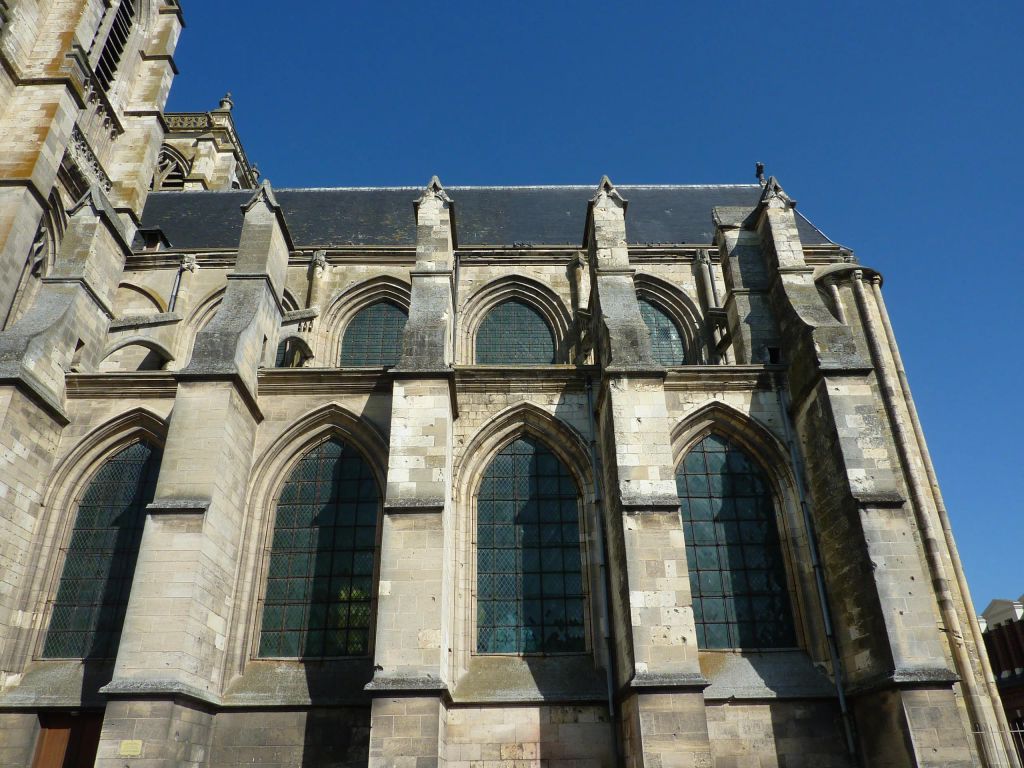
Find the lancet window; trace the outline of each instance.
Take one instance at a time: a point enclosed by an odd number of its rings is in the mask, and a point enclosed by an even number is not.
[[[687,361],[682,337],[676,324],[670,316],[655,304],[643,298],[638,298],[641,314],[650,334],[653,357],[660,364],[668,367],[682,365]]]

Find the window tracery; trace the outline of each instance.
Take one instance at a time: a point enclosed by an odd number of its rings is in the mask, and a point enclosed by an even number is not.
[[[161,456],[160,450],[144,441],[139,441],[123,449],[105,462],[86,488],[79,503],[70,539],[64,551],[64,563],[42,652],[44,658],[110,659],[115,657],[126,610],[148,504],[153,500]]]
[[[585,599],[579,517],[579,490],[565,465],[548,448],[528,437],[519,437],[499,452],[485,471],[477,498],[477,652],[485,654],[518,653],[583,652],[586,648],[584,617]]]
[[[309,450],[292,470],[280,493],[270,549],[258,657],[310,658],[357,656],[369,654],[373,587],[380,494],[368,463],[354,447],[334,437]]]
[[[770,486],[764,472],[743,450],[722,436],[711,433],[694,446],[684,458],[676,478],[680,503],[698,644],[700,649],[777,648],[794,646],[796,642],[785,569]]]
[[[476,363],[481,364],[550,364],[555,362],[555,345],[552,330],[540,314],[526,303],[512,298],[499,304],[489,311],[482,321],[476,336]]]

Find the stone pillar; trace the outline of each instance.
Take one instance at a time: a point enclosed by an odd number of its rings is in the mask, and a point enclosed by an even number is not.
[[[245,513],[245,501],[257,425],[262,418],[258,407],[257,370],[267,348],[273,349],[283,313],[281,300],[291,243],[282,214],[266,182],[246,205],[237,259],[219,313],[197,337],[191,362],[177,374],[178,387],[154,501],[149,508],[112,681],[102,691],[111,699],[104,722],[97,767],[121,768],[120,741],[143,738],[142,757],[153,766],[204,765],[211,722],[210,707],[218,702],[222,688],[226,641],[234,596],[233,590]]]
[[[0,334],[0,575],[0,647],[13,648],[16,633],[31,623],[34,613],[18,621],[17,595],[29,564],[26,560],[44,485],[48,480],[60,433],[67,420],[64,414],[65,373],[73,368],[91,369],[99,362],[112,313],[111,305],[129,248],[117,216],[100,190],[94,187],[71,211],[68,228],[51,275],[44,278],[37,299],[19,321]],[[6,656],[0,660],[4,671],[10,672],[23,661]]]
[[[928,513],[916,474],[917,459],[907,452],[899,407],[893,400],[894,387],[868,313],[843,325],[824,305],[802,251],[792,202],[773,178],[768,180],[757,208],[729,233],[720,229],[720,237],[748,244],[742,254],[733,249],[729,257],[744,260],[756,271],[755,253],[771,276],[770,302],[779,331],[796,431],[807,472],[810,506],[819,539],[842,669],[831,670],[844,678],[864,763],[875,766],[936,766],[1009,765],[1005,751],[975,742],[970,733],[972,719],[955,687],[959,678],[969,706],[976,688],[972,670],[956,663],[957,643],[942,628],[956,632],[942,606],[950,599],[930,552]],[[716,210],[718,223],[737,220]]]
[[[395,371],[387,485],[384,511],[375,653],[376,673],[368,688],[374,695],[371,719],[370,765],[393,767],[412,761],[420,767],[438,764],[442,691],[446,690],[450,641],[447,618],[451,615],[453,514],[451,500],[453,401],[452,363],[454,245],[451,202],[435,176],[416,205],[417,233],[417,261],[412,276],[412,298],[400,362]]]
[[[669,421],[664,392],[664,371],[652,357],[648,330],[640,314],[626,242],[625,215],[627,203],[605,177],[589,207],[586,241],[594,289],[594,336],[603,377],[598,406],[605,521],[612,578],[611,600],[616,642],[616,667],[620,698],[620,716],[626,763],[631,766],[706,766],[712,763],[703,696],[706,683],[700,671],[686,559],[675,484]]]

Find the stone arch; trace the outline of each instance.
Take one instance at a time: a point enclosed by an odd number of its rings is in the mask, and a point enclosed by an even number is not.
[[[328,303],[322,315],[322,326],[326,331],[319,335],[322,347],[316,351],[318,360],[332,361],[328,365],[336,365],[340,355],[341,346],[345,331],[352,318],[362,310],[381,301],[387,301],[399,307],[408,315],[411,304],[411,285],[390,275],[381,275],[350,285],[335,295]]]
[[[740,447],[763,471],[771,486],[776,515],[776,522],[788,579],[788,586],[798,644],[809,649],[812,643],[823,640],[823,628],[811,620],[811,606],[815,605],[814,580],[807,540],[810,532],[806,530],[800,510],[800,496],[789,452],[784,443],[765,426],[754,418],[720,401],[711,401],[686,416],[672,431],[673,463],[677,470],[686,454],[709,433],[719,434]]]
[[[664,312],[673,320],[680,332],[684,343],[687,364],[706,364],[712,359],[711,346],[699,308],[691,298],[671,284],[650,274],[638,273],[634,278],[637,296],[651,302]]]
[[[180,334],[176,342],[176,347],[184,352],[182,358],[186,365],[191,357],[197,335],[202,330],[213,320],[223,300],[227,287],[220,287],[211,292],[196,304],[180,327]]]
[[[55,265],[58,252],[66,230],[68,219],[61,194],[55,187],[50,194],[37,226],[37,231],[23,266],[15,295],[2,327],[9,327],[19,320],[33,305],[42,284],[42,279],[51,273]]]
[[[115,317],[121,318],[138,315],[163,313],[167,312],[167,307],[162,297],[153,289],[127,281],[123,281],[118,284],[114,307]],[[123,311],[123,305],[130,302],[131,298],[137,298],[149,303],[145,311]],[[123,298],[127,296],[127,301]]]
[[[567,362],[573,359],[572,351],[576,340],[572,331],[574,326],[572,316],[562,299],[549,287],[534,279],[518,275],[508,275],[489,282],[476,291],[460,308],[459,332],[457,338],[456,358],[460,363],[471,364],[475,361],[476,335],[483,320],[493,308],[509,300],[517,300],[538,312],[548,325],[554,338],[556,362]]]
[[[29,660],[40,644],[49,624],[48,606],[57,586],[63,565],[60,553],[66,545],[74,526],[78,500],[94,476],[108,459],[137,441],[145,440],[161,450],[166,442],[167,424],[166,418],[144,407],[135,407],[116,416],[87,433],[56,465],[45,488],[39,507],[39,523],[32,543],[28,561],[38,565],[18,596],[18,607],[28,615],[37,613],[43,619],[20,633],[17,640],[2,660],[6,669],[18,669]]]
[[[172,146],[165,144],[161,146],[158,156],[156,168],[150,189],[154,191],[171,190],[184,190],[185,182],[191,171],[191,164],[185,156]]]
[[[287,335],[282,335],[279,339],[274,366],[276,368],[282,368],[303,367],[308,361],[313,359],[313,351],[305,339],[298,335],[292,334]],[[300,365],[296,366],[287,364],[283,365],[278,365],[277,360],[282,351],[282,345],[289,349],[289,351],[297,351],[301,358]]]
[[[600,530],[594,502],[593,471],[588,443],[577,430],[547,410],[529,402],[520,402],[502,410],[481,427],[460,452],[460,459],[453,468],[453,502],[455,509],[455,547],[459,560],[468,565],[455,572],[454,608],[452,636],[456,638],[451,659],[453,679],[469,669],[475,633],[475,586],[476,496],[485,472],[499,451],[521,436],[527,436],[541,443],[555,455],[570,472],[578,487],[580,502],[579,523],[583,546],[583,569],[589,597],[586,604],[586,624],[594,655],[600,657],[604,650],[594,637],[595,625],[593,620],[595,600],[599,594],[599,572],[592,564],[597,562]]]
[[[157,370],[174,361],[175,357],[167,347],[150,337],[142,336],[134,336],[122,339],[111,344],[103,353],[98,370],[124,370],[108,364],[106,368],[103,363],[114,362],[110,360],[117,352],[133,346],[147,349],[162,361],[159,367],[136,368],[133,370]]]
[[[242,536],[242,546],[236,578],[237,610],[242,612],[241,621],[233,621],[232,626],[242,628],[231,640],[228,663],[238,673],[242,672],[258,637],[258,599],[265,587],[267,562],[275,515],[277,498],[286,480],[301,458],[320,441],[335,437],[353,446],[360,452],[370,468],[378,485],[382,504],[384,499],[388,460],[388,441],[373,425],[339,403],[331,402],[315,409],[297,419],[264,449],[253,464],[245,508],[249,511]]]

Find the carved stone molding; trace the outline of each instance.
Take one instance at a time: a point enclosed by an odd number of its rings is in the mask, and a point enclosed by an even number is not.
[[[67,148],[67,156],[78,171],[89,183],[100,187],[108,193],[112,188],[113,184],[103,168],[84,135],[76,125],[72,132],[71,139]]]

